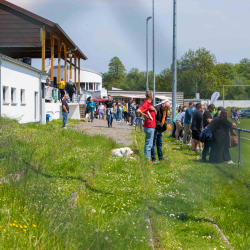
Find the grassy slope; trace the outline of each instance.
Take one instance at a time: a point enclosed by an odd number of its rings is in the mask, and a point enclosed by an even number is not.
[[[250,180],[250,171],[248,162],[244,161],[241,169],[237,169],[237,165],[220,164],[214,165],[200,162],[201,153],[192,152],[188,147],[179,142],[177,142],[165,134],[164,145],[164,155],[171,161],[155,165],[146,171],[147,178],[155,177],[155,182],[148,191],[150,212],[151,216],[156,240],[160,249],[177,249],[178,246],[184,249],[219,249],[228,247],[220,239],[221,235],[216,231],[212,224],[208,219],[211,218],[215,221],[235,249],[247,249],[250,239],[249,235],[250,231],[248,226],[250,217],[249,212],[249,204],[250,196],[249,192]],[[143,135],[138,134],[137,136],[140,143],[140,150],[142,155],[143,149]],[[242,151],[242,158],[247,158],[247,148]],[[241,127],[248,126],[248,120],[242,121]],[[249,141],[242,143],[249,148]],[[231,151],[238,151],[236,148]]]
[[[200,162],[200,153],[196,154],[180,143],[174,141],[165,134],[164,145],[164,154],[169,158],[170,162],[163,162],[158,165],[148,165],[143,158],[144,134],[135,132],[139,147],[139,151],[133,146],[134,151],[142,156],[140,165],[136,160],[110,157],[109,151],[117,146],[112,140],[99,136],[91,136],[71,130],[62,130],[59,123],[43,125],[36,124],[21,126],[16,122],[6,119],[0,119],[0,137],[2,141],[8,140],[8,144],[1,144],[0,149],[0,164],[1,176],[5,176],[12,172],[25,171],[20,181],[11,181],[0,184],[0,235],[1,239],[0,249],[152,249],[149,245],[150,234],[146,220],[149,213],[151,220],[155,247],[161,249],[228,249],[209,220],[212,217],[236,249],[246,249],[249,241],[249,190],[250,182],[248,166],[243,164],[241,170],[234,165],[208,165]],[[78,200],[75,204],[70,199],[74,192],[78,192]],[[34,135],[28,138],[20,140],[13,139],[25,135]],[[24,225],[28,227],[25,234],[24,230]],[[13,227],[13,222],[19,227]]]

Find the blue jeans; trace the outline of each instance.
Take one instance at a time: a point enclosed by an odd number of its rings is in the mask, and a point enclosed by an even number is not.
[[[121,121],[121,113],[116,113],[116,121]]]
[[[104,112],[100,112],[99,115],[99,120],[103,120],[104,116]]]
[[[204,160],[206,160],[206,156],[209,155],[209,151],[211,146],[211,143],[209,141],[205,141],[207,142],[204,142],[204,147],[202,153],[202,160],[206,161]]]
[[[153,145],[151,151],[151,156],[152,160],[156,160],[155,150],[155,146],[157,146],[158,157],[159,159],[163,159],[162,148],[163,141],[162,138],[162,132],[160,132],[156,130],[155,130],[154,134]]]
[[[106,115],[107,123],[108,121],[108,126],[112,125],[114,114],[109,114],[111,115]]]
[[[151,155],[151,151],[153,144],[154,134],[155,128],[150,128],[144,127],[145,139],[144,153],[146,158],[149,160],[150,160]]]
[[[62,111],[63,121],[63,127],[62,125],[63,128],[66,127],[66,124],[68,120],[68,112]]]

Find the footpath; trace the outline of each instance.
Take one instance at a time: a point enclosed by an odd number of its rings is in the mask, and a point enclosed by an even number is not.
[[[79,124],[75,125],[78,129],[83,130],[87,133],[91,135],[98,134],[111,138],[119,144],[121,144],[127,146],[131,145],[133,143],[133,139],[131,133],[131,131],[135,129],[134,126],[131,126],[125,123],[124,121],[118,122],[114,120],[112,126],[112,128],[108,128],[107,121],[105,120],[98,120],[96,119],[92,122],[83,122]]]

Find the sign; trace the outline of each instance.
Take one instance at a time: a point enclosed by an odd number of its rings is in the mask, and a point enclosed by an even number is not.
[[[213,93],[213,95],[211,96],[211,100],[210,104],[215,104],[215,103],[218,99],[220,97],[220,93],[218,92],[217,92]]]
[[[200,99],[200,93],[196,93],[195,99],[198,99],[196,100]]]

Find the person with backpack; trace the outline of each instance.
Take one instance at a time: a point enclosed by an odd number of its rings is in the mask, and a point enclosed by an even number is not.
[[[73,102],[73,94],[75,93],[76,89],[76,87],[73,82],[71,78],[67,84],[66,83],[65,89],[69,95],[70,99],[70,102]]]

